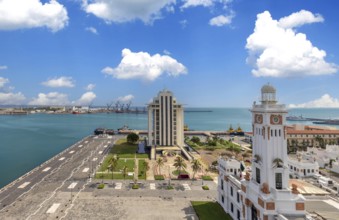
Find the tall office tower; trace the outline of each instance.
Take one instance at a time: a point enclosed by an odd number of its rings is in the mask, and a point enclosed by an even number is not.
[[[153,99],[153,102],[148,105],[148,146],[177,146],[181,147],[184,146],[184,118],[183,109],[182,105],[177,103],[175,97],[173,97],[173,93],[167,90],[163,90],[158,93],[158,96]]]

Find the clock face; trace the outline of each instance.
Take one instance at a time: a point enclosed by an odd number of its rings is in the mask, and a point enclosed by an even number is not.
[[[271,123],[272,124],[282,124],[282,116],[280,115],[271,115],[271,121],[270,119]]]
[[[256,114],[255,117],[255,123],[262,124],[263,120],[263,116],[260,114]]]

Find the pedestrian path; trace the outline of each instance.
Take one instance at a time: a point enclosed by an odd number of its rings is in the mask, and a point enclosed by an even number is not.
[[[115,189],[122,189],[122,183],[116,183],[115,185]]]
[[[155,183],[150,183],[150,188],[151,190],[155,190],[156,188],[156,187]]]
[[[185,190],[191,190],[190,186],[187,184],[182,184]]]

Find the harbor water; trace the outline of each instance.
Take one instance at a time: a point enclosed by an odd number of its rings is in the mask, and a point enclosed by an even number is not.
[[[103,113],[101,114],[81,114],[77,115],[65,114],[33,114],[18,116],[0,115],[0,188],[62,151],[82,138],[93,133],[94,129],[99,127],[117,129],[126,125],[132,129],[147,130],[147,114],[119,114],[113,113],[109,114]],[[251,131],[251,114],[248,108],[195,108],[185,113],[184,118],[185,122],[191,130],[226,130],[231,126],[236,129],[239,125],[245,131]],[[293,109],[288,112],[291,115],[316,118],[333,119],[339,119],[339,109]],[[310,124],[313,122],[298,122],[299,123]]]

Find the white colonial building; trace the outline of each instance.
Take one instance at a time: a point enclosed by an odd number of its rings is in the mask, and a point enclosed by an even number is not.
[[[315,174],[319,174],[319,167],[318,163],[314,158],[306,159],[302,159],[301,155],[299,155],[295,158],[296,157],[289,156],[288,161],[288,163],[290,174],[294,178],[298,178],[311,177],[315,175]]]
[[[304,197],[298,191],[294,184],[290,190],[288,183],[289,181],[289,172],[287,152],[287,139],[285,122],[287,111],[284,105],[277,104],[275,88],[270,85],[264,85],[261,90],[261,104],[254,103],[251,110],[252,114],[253,136],[253,160],[251,168],[252,173],[247,172],[244,179],[240,179],[232,174],[227,173],[228,166],[223,168],[219,165],[219,174],[218,201],[227,213],[231,215],[233,219],[250,220],[266,220],[303,218],[305,215],[305,210]]]

